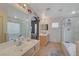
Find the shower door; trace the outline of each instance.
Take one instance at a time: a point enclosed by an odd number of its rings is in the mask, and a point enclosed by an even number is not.
[[[75,44],[78,40],[79,42],[79,17],[74,17],[72,23],[72,35],[73,41]]]

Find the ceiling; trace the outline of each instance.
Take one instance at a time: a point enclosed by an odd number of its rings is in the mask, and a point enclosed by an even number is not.
[[[65,16],[72,15],[72,13],[74,14],[74,10],[77,14],[79,11],[79,4],[77,3],[30,3],[29,6],[36,12],[39,17],[42,17],[43,13],[44,14],[51,17],[56,17]],[[72,11],[73,11],[73,12],[72,12]]]
[[[79,13],[79,3],[30,3],[28,4],[36,14],[40,17],[49,16],[55,18],[53,17],[67,16],[72,15],[72,11],[76,11],[74,12]],[[21,11],[16,8],[11,5],[13,4],[3,3],[5,4],[0,4],[0,8],[2,8],[7,12],[8,16],[12,17],[16,16],[21,19],[26,19],[27,17],[27,15]]]

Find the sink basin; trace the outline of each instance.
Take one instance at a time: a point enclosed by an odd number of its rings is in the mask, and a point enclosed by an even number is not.
[[[3,46],[2,48],[0,46],[0,56],[21,56],[22,55],[33,47],[35,46],[33,45],[35,45],[40,41],[35,40],[31,40],[31,41],[28,42],[28,41],[21,42],[23,43],[19,46],[14,45],[10,46],[6,45],[8,46],[4,49],[1,49],[4,48]],[[4,46],[5,46],[5,45],[4,44]]]

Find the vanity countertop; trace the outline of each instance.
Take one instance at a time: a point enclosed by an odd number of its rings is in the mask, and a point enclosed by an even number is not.
[[[3,43],[5,44],[0,44],[0,56],[21,56],[22,55],[33,47],[38,43],[39,43],[39,40],[32,40],[28,41],[23,41],[22,45],[21,46],[17,46],[13,44],[10,43],[12,42]],[[11,45],[10,46],[10,44],[11,44]]]
[[[43,36],[48,36],[48,31],[44,30],[40,31],[40,34],[38,35]]]
[[[40,36],[48,36],[48,34],[40,34]]]

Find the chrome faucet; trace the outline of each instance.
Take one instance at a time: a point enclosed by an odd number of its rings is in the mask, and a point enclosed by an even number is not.
[[[17,46],[21,46],[22,42],[21,36],[23,35],[19,35],[18,38],[19,39],[14,40],[15,45]]]

